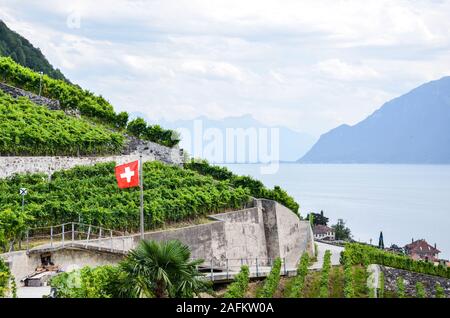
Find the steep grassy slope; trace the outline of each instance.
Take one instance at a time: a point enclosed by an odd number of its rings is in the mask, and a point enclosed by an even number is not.
[[[78,109],[82,115],[87,116],[102,122],[107,123],[114,127],[123,128],[126,126],[126,120],[122,119],[120,114],[116,114],[111,104],[101,96],[97,96],[90,92],[81,88],[77,85],[73,85],[61,80],[57,80],[46,75],[42,76],[42,95],[46,97],[59,100],[63,109]],[[41,76],[36,72],[31,70],[16,63],[10,58],[4,57],[0,57],[0,72],[3,81],[9,84],[37,94],[39,93],[40,81]]]
[[[25,187],[29,189],[26,201],[25,212],[35,218],[29,226],[45,226],[80,220],[84,223],[102,226],[115,229],[133,231],[139,229],[139,193],[138,188],[118,189],[114,174],[114,162],[92,166],[78,167],[70,170],[53,173],[52,180],[48,183],[47,176],[42,174],[20,175],[7,179],[0,180],[0,210],[10,209],[14,211],[20,209],[21,199],[19,192],[19,187]],[[165,165],[158,162],[144,163],[144,175],[145,225],[147,229],[156,227],[166,222],[176,222],[230,209],[235,209],[240,207],[249,200],[249,191],[242,188],[231,188],[229,182],[215,180],[211,177],[203,176],[195,172],[177,167]]]
[[[4,22],[0,20],[0,55],[4,56],[8,56],[21,65],[28,67],[36,71],[40,71],[56,79],[67,80],[59,69],[55,69],[49,62],[38,48],[36,48],[26,39],[17,33],[9,29]]]
[[[33,104],[26,98],[14,99],[0,90],[0,155],[74,155],[109,154],[120,153],[125,140],[122,134],[113,132],[101,125],[95,125],[83,119],[78,119],[68,116],[62,111],[52,111],[44,107]]]
[[[170,130],[166,130],[156,125],[154,126],[147,125],[142,119],[132,121],[128,123],[128,113],[124,112],[116,113],[112,105],[105,99],[79,87],[61,80],[57,80],[45,75],[42,78],[42,85],[40,85],[41,76],[37,73],[16,63],[10,57],[0,57],[0,78],[8,84],[38,94],[40,86],[42,87],[42,96],[59,100],[62,109],[65,110],[69,109],[78,110],[84,118],[89,120],[94,123],[103,125],[111,129],[121,132],[127,131],[130,134],[142,139],[152,141],[167,146],[172,147],[178,144],[179,140],[177,134]]]

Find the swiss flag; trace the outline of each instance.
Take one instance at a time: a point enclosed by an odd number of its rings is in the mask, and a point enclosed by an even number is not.
[[[115,173],[119,188],[126,188],[139,186],[139,161],[134,161],[132,162],[116,166],[115,169]]]

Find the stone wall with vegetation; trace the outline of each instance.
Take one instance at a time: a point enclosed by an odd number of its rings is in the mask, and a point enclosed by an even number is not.
[[[395,293],[397,289],[397,278],[402,277],[404,281],[406,293],[408,296],[413,297],[416,295],[416,284],[419,282],[424,285],[427,297],[434,297],[436,293],[435,286],[436,288],[436,284],[440,284],[442,286],[447,297],[450,297],[450,280],[442,277],[434,276],[407,271],[384,266],[380,266],[380,267],[384,274],[385,280],[385,290],[390,292]]]
[[[157,160],[168,164],[181,165],[184,160],[182,149],[166,147],[152,142],[144,142],[137,145],[135,150],[123,155],[113,156],[70,157],[62,156],[0,156],[0,178],[4,178],[9,177],[15,174],[32,173],[40,173],[51,174],[55,171],[66,170],[81,165],[91,166],[98,163],[107,162],[115,162],[119,164],[139,159],[139,153],[142,152],[144,162]]]
[[[15,98],[22,97],[26,97],[32,101],[34,103],[39,105],[46,106],[50,109],[53,110],[61,110],[60,104],[58,100],[52,99],[37,95],[28,91],[12,86],[8,85],[4,83],[0,82],[0,88],[1,90]]]

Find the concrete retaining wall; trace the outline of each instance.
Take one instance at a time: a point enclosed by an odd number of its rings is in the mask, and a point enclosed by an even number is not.
[[[52,252],[52,262],[60,266],[62,270],[69,270],[79,268],[86,266],[96,267],[96,266],[117,264],[119,262],[125,257],[117,254],[105,253],[99,253],[94,251],[86,250],[78,250],[77,249],[75,253],[74,250],[68,249],[66,250],[65,249]]]
[[[35,271],[35,270],[41,263],[40,255],[36,254],[37,255],[27,255],[25,251],[16,251],[18,252],[13,252],[2,254],[0,256],[9,264],[11,272],[15,279],[18,286],[20,286],[20,280],[27,276]]]
[[[290,210],[282,205],[270,200],[257,199],[255,203],[255,207],[233,212],[218,214],[211,216],[216,222],[166,231],[147,233],[144,238],[160,241],[169,240],[179,240],[190,247],[193,258],[198,258],[213,262],[214,266],[225,267],[228,258],[228,266],[239,266],[241,260],[250,260],[253,264],[257,257],[261,265],[278,257],[285,258],[287,267],[295,267],[302,253],[306,251],[312,256],[314,252],[314,243],[312,230],[308,221],[302,221]],[[139,236],[135,236],[136,246],[140,239]]]
[[[280,257],[285,259],[287,267],[295,267],[302,253],[306,251],[312,256],[314,253],[314,243],[312,230],[309,222],[300,220],[298,216],[289,209],[282,205],[274,201],[270,200],[261,199],[260,202],[264,217],[264,223],[268,254],[270,258]]]
[[[102,253],[92,250],[70,249],[53,250],[51,253],[52,262],[57,265],[64,271],[81,268],[87,266],[96,267],[96,266],[117,264],[124,257],[123,255],[108,253]],[[10,266],[11,273],[13,274],[18,286],[22,285],[21,280],[34,272],[37,267],[41,265],[41,253],[31,253],[27,255],[26,251],[18,251],[2,254],[0,255]]]
[[[224,223],[225,236],[226,242],[226,249],[225,254],[221,257],[229,260],[229,266],[240,266],[240,260],[244,258],[253,259],[259,258],[262,264],[266,258],[268,260],[267,247],[267,242],[265,238],[264,227],[264,221],[261,208],[255,207],[235,212],[214,215],[214,218]]]
[[[270,200],[258,200],[254,200],[254,207],[232,212],[218,214],[211,216],[212,222],[204,224],[169,230],[145,233],[145,239],[159,241],[178,240],[190,247],[192,258],[197,259],[204,259],[208,266],[212,260],[214,267],[240,267],[242,261],[254,265],[258,259],[258,265],[265,266],[272,260],[277,257],[285,258],[287,269],[295,269],[302,252],[307,251],[311,256],[314,252],[312,231],[308,221],[302,221],[291,211],[282,205]],[[95,243],[99,247],[120,249],[122,245],[127,250],[136,247],[140,240],[141,235],[137,234],[126,238],[125,246],[121,238],[114,238],[112,242],[107,238],[101,240],[97,243],[93,241],[89,242],[89,250],[80,249],[67,248],[51,251],[53,263],[64,268],[68,266],[95,266],[117,263],[123,256],[109,253],[95,251]],[[1,255],[12,263],[12,272],[18,280],[33,272],[40,263],[40,251],[47,252],[46,246],[32,248],[28,257],[25,252],[17,252]]]

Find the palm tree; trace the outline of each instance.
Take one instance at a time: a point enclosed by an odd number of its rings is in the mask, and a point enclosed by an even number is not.
[[[208,284],[206,280],[201,278],[204,275],[197,270],[197,266],[203,262],[203,260],[190,261],[190,249],[177,240],[167,241],[160,243],[153,241],[144,241],[140,242],[137,248],[131,251],[127,257],[120,265],[124,272],[126,273],[124,291],[130,297],[155,297],[159,298],[170,297],[191,297],[207,289]]]

